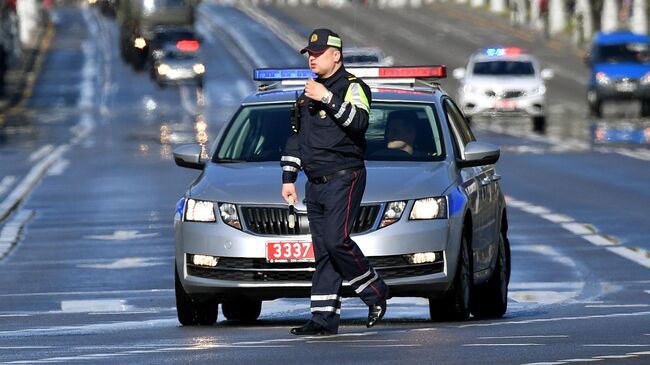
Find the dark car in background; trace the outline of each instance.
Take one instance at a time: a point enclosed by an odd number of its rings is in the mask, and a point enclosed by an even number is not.
[[[597,33],[594,37],[590,54],[586,56],[585,61],[590,68],[590,77],[588,87],[587,98],[591,115],[601,118],[603,103],[607,101],[632,100],[641,102],[641,116],[646,117],[650,115],[650,36],[624,31],[607,33]]]
[[[154,35],[149,45],[149,53],[148,57],[151,64],[151,76],[159,85],[163,85],[187,83],[194,83],[202,88],[205,68],[201,55],[201,44],[200,39],[191,27],[159,27],[154,30]]]

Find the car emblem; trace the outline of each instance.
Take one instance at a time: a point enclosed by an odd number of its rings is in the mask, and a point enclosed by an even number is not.
[[[321,119],[325,119],[326,117],[326,112],[324,110],[320,110],[319,113]]]

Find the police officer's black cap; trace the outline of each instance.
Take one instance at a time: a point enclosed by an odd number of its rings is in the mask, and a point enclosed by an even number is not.
[[[304,54],[305,52],[322,53],[330,47],[334,47],[342,50],[342,41],[339,35],[335,33],[328,29],[315,29],[311,34],[308,39],[309,41],[307,46],[300,51],[301,54]]]

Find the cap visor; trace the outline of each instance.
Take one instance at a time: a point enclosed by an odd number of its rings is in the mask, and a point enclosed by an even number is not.
[[[326,45],[324,46],[316,46],[306,47],[301,50],[300,53],[303,54],[307,52],[316,53],[322,53],[328,49],[330,47]]]

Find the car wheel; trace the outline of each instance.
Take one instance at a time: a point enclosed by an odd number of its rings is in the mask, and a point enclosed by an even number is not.
[[[649,117],[650,115],[650,100],[642,100],[641,103],[641,117]]]
[[[228,301],[222,303],[222,311],[226,319],[234,321],[245,322],[255,322],[261,313],[262,302],[258,300],[253,300],[246,298],[237,298],[239,299]]]
[[[429,308],[430,316],[432,321],[463,321],[470,317],[470,298],[472,283],[471,257],[467,240],[463,234],[456,272],[451,289],[440,299],[437,300],[429,299]]]
[[[211,326],[216,322],[218,315],[218,304],[217,300],[197,301],[191,298],[185,291],[180,281],[177,270],[175,270],[175,290],[177,314],[179,322],[184,326],[193,326],[198,325]]]
[[[510,275],[510,259],[508,243],[502,232],[499,236],[499,243],[497,260],[495,268],[490,279],[485,283],[474,287],[472,293],[472,305],[471,310],[473,315],[478,318],[498,318],[503,316],[507,309],[508,291],[508,287]]]
[[[592,117],[601,118],[602,116],[602,102],[598,100],[596,100],[592,105],[591,103],[589,110],[590,110],[590,114]]]
[[[533,117],[533,130],[536,132],[542,132],[545,130],[546,126],[546,120],[545,116],[535,116],[537,117]]]

